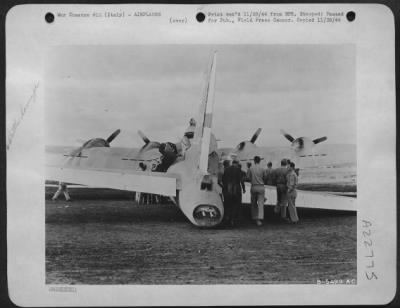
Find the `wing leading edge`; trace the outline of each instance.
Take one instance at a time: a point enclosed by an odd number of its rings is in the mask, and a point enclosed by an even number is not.
[[[169,196],[176,196],[176,191],[178,187],[179,176],[178,175],[155,172],[150,173],[110,169],[90,169],[50,166],[46,166],[46,179],[64,182],[100,187],[130,191],[134,191],[157,194]]]

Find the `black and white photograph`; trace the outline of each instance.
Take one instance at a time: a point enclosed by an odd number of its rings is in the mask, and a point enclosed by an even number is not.
[[[394,64],[392,30],[387,10],[381,6],[328,5],[208,5],[204,6],[128,5],[28,5],[13,9],[7,17],[7,207],[10,299],[22,306],[81,305],[85,306],[214,305],[368,304],[389,302],[395,289],[395,211],[396,207]],[[372,28],[368,19],[376,19],[380,27]],[[380,290],[378,298],[372,296],[373,290]],[[25,17],[25,26],[17,22]]]
[[[356,198],[357,194],[355,108],[355,51],[352,45],[324,46],[289,45],[183,46],[110,46],[63,46],[50,51],[46,68],[45,89],[46,180],[46,282],[69,284],[266,284],[315,284],[340,279],[348,284],[356,284]]]

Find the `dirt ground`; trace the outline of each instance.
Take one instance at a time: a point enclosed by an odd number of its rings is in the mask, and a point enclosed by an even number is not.
[[[69,189],[75,201],[50,201],[51,196],[56,188],[46,188],[46,284],[316,284],[318,280],[350,280],[355,283],[357,270],[356,249],[356,213],[299,209],[300,223],[296,225],[283,223],[274,218],[271,207],[266,208],[264,226],[256,227],[249,218],[249,206],[243,206],[243,219],[240,226],[234,228],[220,227],[216,229],[200,229],[192,225],[173,204],[140,205],[134,202],[132,193],[97,189]]]

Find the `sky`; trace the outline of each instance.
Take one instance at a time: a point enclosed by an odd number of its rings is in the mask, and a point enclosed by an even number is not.
[[[305,136],[313,139],[322,136],[328,136],[328,144],[356,144],[355,49],[353,45],[129,45],[102,45],[94,46],[70,45],[53,48],[48,54],[45,71],[45,128],[47,145],[76,145],[85,140],[95,137],[107,138],[117,127],[123,132],[113,141],[114,146],[138,147],[143,144],[136,131],[140,129],[152,140],[177,142],[188,125],[189,118],[196,115],[202,99],[206,72],[212,51],[217,49],[216,84],[213,129],[221,147],[232,147],[249,138],[259,126],[263,130],[257,142],[260,146],[282,146],[290,144],[279,132],[282,128],[296,137]]]

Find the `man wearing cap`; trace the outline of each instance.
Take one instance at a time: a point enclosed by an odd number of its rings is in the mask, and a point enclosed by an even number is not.
[[[262,221],[264,218],[264,212],[265,190],[264,184],[265,178],[265,169],[260,166],[260,162],[261,160],[259,156],[254,156],[254,165],[249,168],[247,172],[247,178],[251,184],[251,211],[252,219],[256,221],[257,226],[262,226]]]
[[[287,186],[288,206],[288,210],[291,224],[292,223],[297,223],[299,220],[297,213],[296,207],[295,206],[295,202],[297,195],[296,186],[297,188],[298,179],[297,175],[295,171],[295,163],[291,162],[289,167],[289,171],[287,175]]]
[[[282,167],[275,169],[275,177],[277,193],[277,203],[274,210],[275,214],[280,214],[280,218],[285,219],[286,217],[287,199],[287,175],[289,170],[287,168],[287,160],[282,158],[281,162],[281,166]]]

